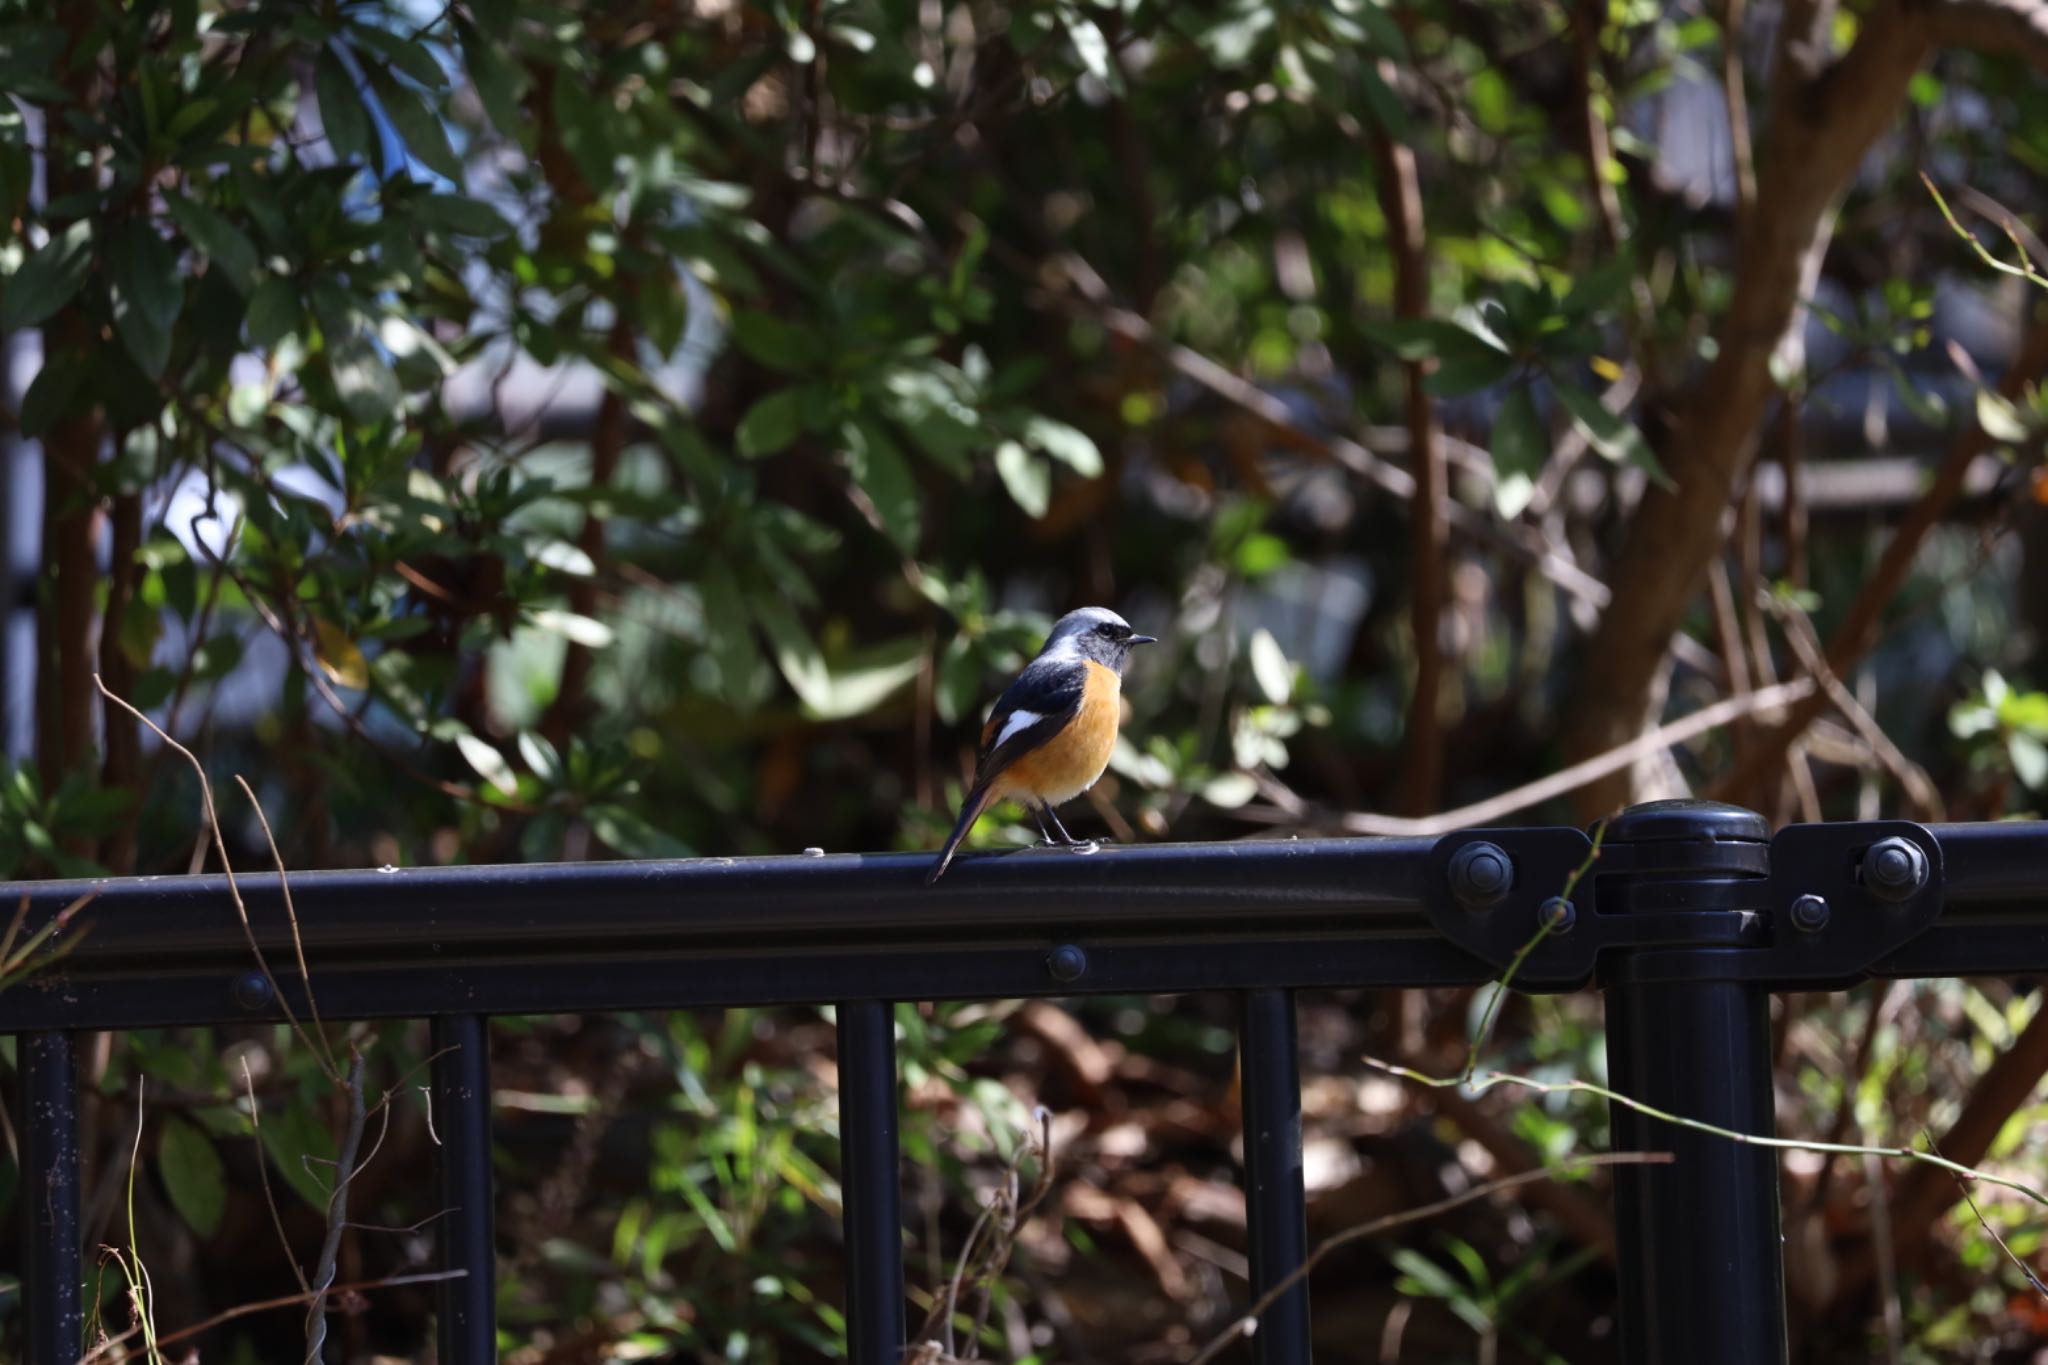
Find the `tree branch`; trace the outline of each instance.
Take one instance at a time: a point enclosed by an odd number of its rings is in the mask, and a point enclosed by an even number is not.
[[[1974,419],[1952,443],[1927,490],[1908,513],[1829,641],[1825,660],[1837,678],[1848,675],[1877,642],[1883,608],[1895,598],[1923,542],[1959,495],[1971,465],[1996,444]],[[1718,798],[1753,787],[1763,773],[1774,771],[1790,744],[1826,708],[1827,693],[1817,690],[1790,708],[1782,723],[1762,733],[1747,754],[1708,794]],[[2030,326],[2014,359],[1996,389],[2009,399],[2048,370],[2048,320]]]
[[[1759,424],[1775,388],[1770,357],[1803,322],[1803,286],[1829,241],[1835,204],[1871,143],[1896,119],[1910,78],[1931,49],[1924,9],[1905,0],[1890,0],[1869,15],[1852,50],[1810,80],[1800,73],[1827,25],[1818,22],[1826,6],[1789,5],[1787,21],[1816,10],[1810,33],[1788,32],[1755,212],[1742,225],[1736,278],[1728,307],[1716,328],[1716,359],[1682,399],[1673,436],[1662,457],[1675,485],[1651,489],[1640,506],[1610,578],[1615,595],[1589,647],[1568,735],[1568,751],[1580,757],[1614,747],[1637,728],[1663,659],[1722,541],[1722,515],[1737,479],[1753,460]],[[1629,783],[1618,774],[1582,792],[1581,811],[1596,814],[1627,802]]]
[[[1405,411],[1415,488],[1411,556],[1411,624],[1415,653],[1415,673],[1406,729],[1403,803],[1409,814],[1419,816],[1435,809],[1441,785],[1443,762],[1439,706],[1442,689],[1442,610],[1448,584],[1447,529],[1443,509],[1448,500],[1448,482],[1433,401],[1426,387],[1425,361],[1404,361]],[[1393,258],[1395,314],[1401,319],[1418,320],[1428,317],[1427,267],[1423,255],[1423,208],[1414,152],[1377,125],[1371,140],[1377,169],[1378,193]],[[1382,62],[1382,77],[1391,75],[1390,64]]]
[[[2048,4],[2038,0],[1944,0],[1932,10],[1930,18],[1935,43],[1939,45],[1973,49],[1987,55],[2016,55],[2040,71],[2048,72]]]

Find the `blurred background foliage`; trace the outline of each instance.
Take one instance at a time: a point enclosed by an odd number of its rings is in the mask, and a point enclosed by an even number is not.
[[[2048,294],[2024,276],[2048,149],[2048,54],[2024,3],[1208,2],[342,0],[0,1],[0,339],[6,342],[0,876],[154,873],[206,866],[193,774],[93,689],[94,674],[263,800],[290,868],[932,847],[951,819],[984,705],[1062,609],[1100,602],[1165,640],[1130,677],[1126,739],[1075,825],[1125,841],[1384,831],[1509,790],[1702,704],[1799,677],[1828,683],[1516,816],[1590,819],[1628,800],[1701,789],[1786,818],[2021,816],[2048,786],[2048,498],[2040,471]],[[736,1011],[496,1024],[507,1360],[830,1358],[840,1337],[829,1016]],[[918,1309],[1041,1105],[1051,1111],[1060,1178],[998,1292],[984,1354],[1007,1360],[1177,1360],[1244,1300],[1231,1023],[1224,1001],[1117,999],[903,1008]],[[282,1031],[209,1030],[100,1037],[91,1046],[90,1234],[148,1262],[163,1331],[293,1285],[253,1177],[267,1159],[291,1256],[311,1256],[340,1100]],[[1333,1260],[1315,1283],[1329,1359],[1612,1360],[1612,1234],[1598,1190],[1559,1184]],[[2031,984],[1953,982],[1781,1000],[1781,1131],[1897,1142],[1930,1130],[1960,1159],[2039,1163],[2036,1091],[2048,1045]],[[2033,1359],[2048,1317],[1947,1187],[1849,1162],[1789,1158],[1785,1191],[1798,1360]],[[1310,1220],[1318,1235],[1604,1139],[1604,1115],[1581,1102],[1413,1095],[1357,1065],[1362,1050],[1451,1071],[1476,1005],[1467,993],[1305,999]],[[365,1280],[431,1261],[427,1116],[414,1104],[363,1177],[342,1278]],[[1510,1007],[1499,1047],[1519,1070],[1598,1077],[1603,1043],[1591,1001],[1532,999]],[[337,1321],[331,1359],[426,1358],[431,1293],[379,1292]],[[256,1361],[294,1349],[291,1311],[213,1332],[209,1357]],[[425,1055],[423,1033],[357,1033],[389,1085]],[[132,1224],[116,1216],[139,1112],[147,1167]],[[1983,1212],[2029,1258],[2040,1232],[1994,1197]],[[268,861],[251,812],[226,809],[241,865]],[[997,817],[975,841],[1014,845],[1026,830]],[[1887,1219],[1893,1263],[1871,1262],[1872,1220]],[[126,1314],[113,1272],[99,1283],[110,1326]]]

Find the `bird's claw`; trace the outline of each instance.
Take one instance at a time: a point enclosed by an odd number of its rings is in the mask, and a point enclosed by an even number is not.
[[[1075,840],[1066,846],[1078,856],[1089,856],[1099,852],[1102,846],[1097,839]]]

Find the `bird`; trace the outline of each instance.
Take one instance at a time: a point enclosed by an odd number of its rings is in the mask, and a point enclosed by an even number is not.
[[[925,880],[930,886],[945,872],[961,842],[987,808],[1003,798],[1015,799],[1029,810],[1047,844],[1086,846],[1066,832],[1054,808],[1090,789],[1106,769],[1120,723],[1121,679],[1134,648],[1157,642],[1155,637],[1139,634],[1116,612],[1100,607],[1086,607],[1068,613],[1056,621],[1040,652],[1000,695],[984,726],[979,742],[977,768],[957,821]]]

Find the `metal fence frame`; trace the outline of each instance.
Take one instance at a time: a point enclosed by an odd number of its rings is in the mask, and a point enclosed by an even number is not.
[[[1544,921],[1556,925],[1516,971],[1516,989],[1605,991],[1611,1083],[1637,1100],[1740,1132],[1772,1132],[1769,994],[1843,987],[1861,979],[2048,972],[2048,823],[1921,826],[1895,822],[1793,826],[1772,835],[1760,816],[1707,802],[1661,802],[1624,812],[1596,843],[1577,829],[1477,830],[1430,839],[1262,841],[971,856],[927,889],[928,855],[857,855],[309,873],[291,878],[297,918],[323,1018],[425,1017],[432,1020],[443,1267],[468,1272],[438,1286],[440,1360],[455,1365],[495,1360],[488,1016],[804,1002],[837,1005],[849,1358],[857,1365],[895,1365],[905,1340],[894,1001],[1227,990],[1238,995],[1249,1263],[1254,1295],[1287,1279],[1307,1255],[1294,991],[1312,988],[1477,985],[1496,978]],[[246,931],[219,876],[0,886],[8,902],[26,896],[31,931],[89,889],[88,932],[66,956],[0,995],[0,1031],[18,1035],[23,1282],[28,1365],[74,1365],[83,1332],[74,1031],[270,1020],[306,1005],[277,878],[241,877]],[[1784,1361],[1786,1348],[1775,1154],[1615,1108],[1615,1147],[1673,1151],[1675,1164],[1615,1169],[1623,1360],[1633,1365]],[[1308,1362],[1311,1308],[1304,1280],[1268,1309],[1247,1349],[1260,1365]],[[277,976],[255,969],[250,933]]]

